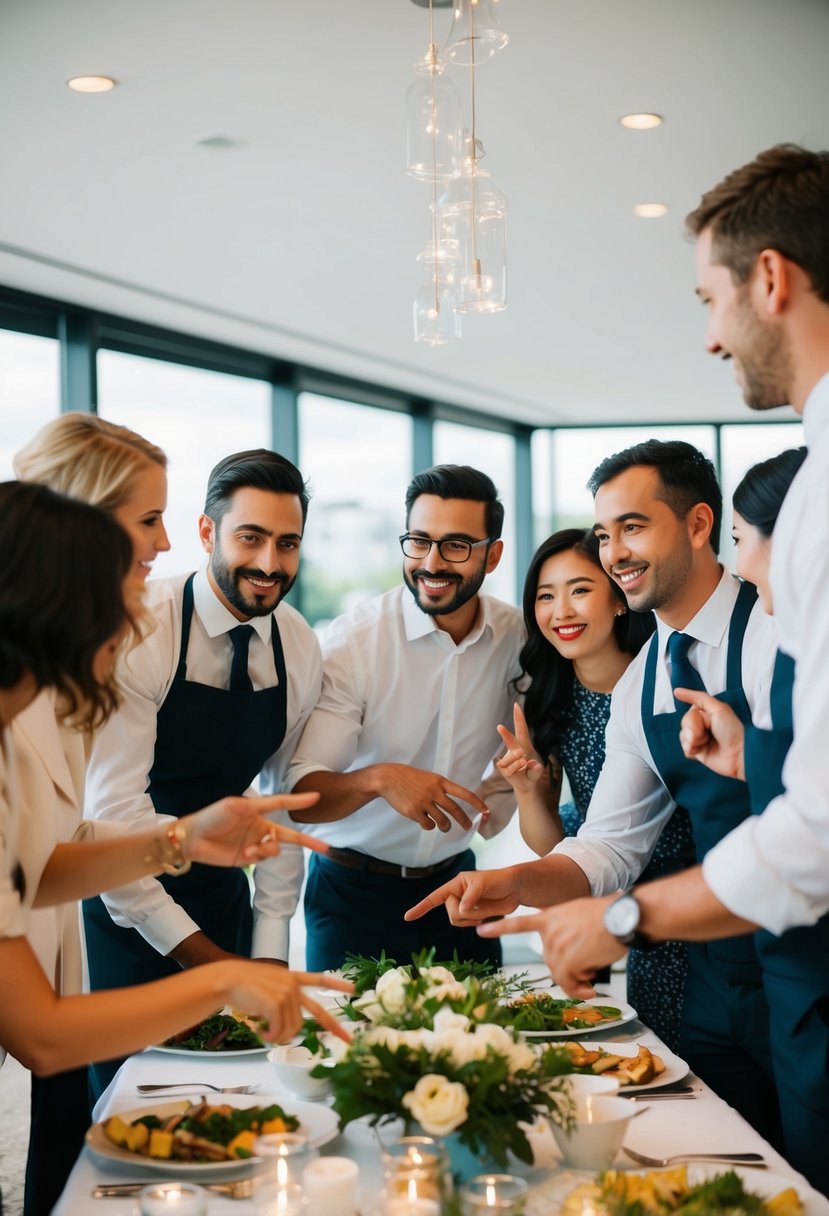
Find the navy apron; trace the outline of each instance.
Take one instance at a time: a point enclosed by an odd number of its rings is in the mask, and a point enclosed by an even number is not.
[[[181,817],[230,795],[242,795],[285,738],[287,719],[287,682],[284,658],[277,623],[272,616],[272,641],[278,684],[258,691],[232,691],[186,680],[186,660],[193,609],[192,574],[183,589],[180,657],[173,681],[158,714],[155,752],[147,790],[158,813]],[[159,876],[158,880],[201,929],[222,950],[250,957],[253,924],[249,881],[245,870],[196,864],[183,877]],[[115,925],[100,897],[85,900],[83,908],[91,990],[131,986],[179,973],[177,962],[160,954],[136,930]],[[121,1061],[92,1066],[95,1081],[105,1088]]]
[[[825,915],[815,925],[793,928],[778,937],[762,929],[754,936],[769,1008],[772,1055],[780,1102],[786,1157],[819,1190],[829,1195],[829,1157],[825,1151],[829,1135],[829,915]],[[783,793],[782,768],[793,738],[792,701],[795,661],[778,651],[771,688],[771,730],[747,727],[745,741],[745,767],[753,814],[761,814],[772,799]]]
[[[768,1009],[752,934],[704,943],[689,943],[687,984],[683,1012],[680,1051],[694,1071],[756,1128],[770,1143],[780,1146],[779,1111],[774,1083],[769,1040]],[[641,708],[644,731],[657,770],[673,800],[690,814],[698,862],[750,813],[746,783],[720,776],[697,761],[686,759],[679,741],[680,723],[686,709],[654,714],[658,635],[654,635],[646,659]],[[742,685],[742,646],[746,627],[756,599],[756,589],[745,582],[740,588],[729,625],[726,662],[726,687],[716,698],[730,706],[745,725],[750,722],[750,710]]]

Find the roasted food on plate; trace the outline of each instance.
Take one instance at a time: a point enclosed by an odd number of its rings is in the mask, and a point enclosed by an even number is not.
[[[253,1157],[253,1143],[259,1135],[297,1131],[300,1119],[287,1113],[277,1104],[240,1108],[225,1104],[215,1105],[193,1104],[163,1119],[150,1112],[128,1124],[118,1115],[112,1116],[102,1124],[106,1136],[117,1146],[147,1157],[192,1162],[219,1162]]]
[[[579,1070],[589,1070],[595,1074],[611,1076],[617,1079],[621,1086],[632,1085],[643,1085],[649,1083],[665,1071],[665,1064],[659,1056],[651,1052],[647,1047],[639,1045],[638,1056],[618,1055],[603,1049],[595,1049],[571,1040],[566,1040],[564,1045],[572,1055],[574,1067]]]
[[[598,1216],[664,1216],[668,1213],[683,1213],[688,1216],[800,1216],[804,1207],[795,1189],[787,1188],[769,1198],[755,1193],[735,1171],[722,1172],[694,1185],[690,1184],[686,1165],[667,1170],[654,1171],[643,1174],[610,1170],[600,1174],[596,1181],[580,1184],[565,1199],[561,1208],[561,1216],[580,1216],[588,1210]]]

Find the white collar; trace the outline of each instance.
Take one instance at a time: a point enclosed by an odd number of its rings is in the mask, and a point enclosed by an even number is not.
[[[402,605],[404,628],[407,640],[413,641],[432,633],[438,633],[447,639],[449,635],[444,631],[439,629],[434,617],[422,611],[408,587],[404,585],[402,589]],[[490,609],[487,595],[478,594],[478,613],[473,628],[458,645],[458,649],[465,648],[478,640],[486,628],[491,628]]]
[[[681,632],[704,644],[717,648],[722,644],[729,625],[734,604],[741,584],[727,569],[723,569],[720,580],[713,592]],[[676,631],[656,614],[660,656],[666,652],[669,636]]]
[[[194,574],[193,585],[194,607],[209,637],[213,638],[229,632],[241,623],[219,599],[207,576],[207,562]],[[247,623],[253,626],[260,638],[266,645],[270,643],[273,613],[266,616],[252,617]]]

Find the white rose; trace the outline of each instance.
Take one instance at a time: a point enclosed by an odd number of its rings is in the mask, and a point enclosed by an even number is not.
[[[405,1011],[406,1005],[406,984],[411,981],[408,974],[398,967],[384,973],[378,980],[376,986],[376,995],[378,1000],[389,1013],[399,1014]]]
[[[372,1044],[380,1044],[395,1052],[402,1044],[402,1039],[401,1032],[395,1028],[384,1026],[375,1026],[363,1036],[364,1040]]]
[[[455,982],[455,977],[451,971],[444,967],[438,966],[434,966],[420,970],[420,975],[425,978],[431,983],[438,984]]]
[[[420,1078],[413,1090],[403,1096],[402,1102],[428,1135],[437,1136],[449,1135],[465,1122],[468,1113],[469,1097],[463,1085],[436,1074],[427,1074]]]
[[[466,1000],[468,993],[466,988],[462,982],[451,980],[444,983],[438,984],[430,987],[426,994],[426,998],[442,1001],[462,1001]]]
[[[367,989],[364,993],[354,999],[353,1004],[354,1009],[358,1011],[371,1022],[376,1022],[382,1019],[385,1015],[385,1011],[382,1005],[378,1002],[375,990],[371,989]]]
[[[451,1030],[466,1031],[470,1025],[469,1020],[465,1015],[456,1012],[447,1006],[443,1006],[436,1013],[433,1020],[433,1025],[436,1036]]]
[[[535,1051],[525,1043],[517,1042],[511,1045],[508,1056],[509,1062],[509,1070],[511,1074],[521,1071],[530,1071],[535,1068],[538,1058]]]
[[[479,1023],[474,1030],[475,1038],[482,1044],[492,1048],[497,1054],[508,1057],[515,1045],[511,1035],[502,1027],[488,1023]]]

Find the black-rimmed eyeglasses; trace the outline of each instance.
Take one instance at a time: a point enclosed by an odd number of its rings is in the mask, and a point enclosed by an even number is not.
[[[473,550],[479,547],[493,543],[491,537],[473,542],[459,538],[445,538],[441,540],[435,540],[425,536],[410,534],[405,534],[399,537],[401,548],[405,556],[412,559],[427,559],[433,545],[437,546],[440,555],[446,562],[459,563],[466,561],[470,556]]]

